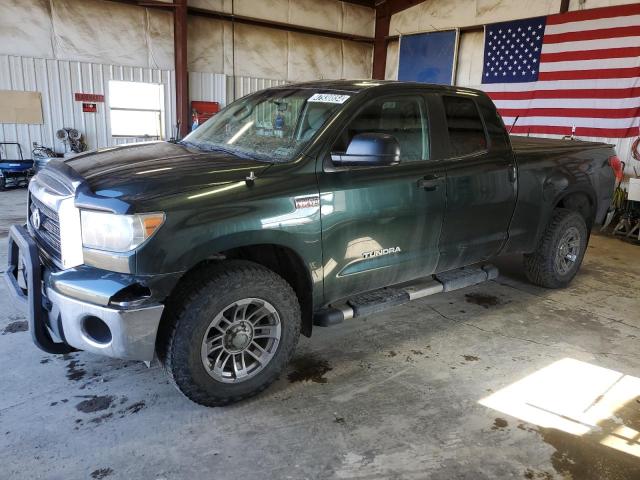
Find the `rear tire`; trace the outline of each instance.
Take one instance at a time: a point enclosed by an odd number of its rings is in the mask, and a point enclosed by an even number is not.
[[[6,180],[4,176],[3,176],[1,177],[0,178],[0,191],[5,191],[6,189]]]
[[[589,237],[587,228],[584,218],[577,212],[560,208],[553,211],[552,216],[534,252],[524,255],[524,264],[526,275],[530,282],[546,288],[559,288],[566,287],[576,275],[582,263]]]
[[[248,398],[264,390],[277,379],[293,355],[300,334],[301,316],[298,300],[290,285],[282,278],[270,270],[257,264],[244,261],[228,261],[199,271],[183,286],[176,302],[167,306],[167,319],[172,322],[164,331],[164,337],[159,343],[159,355],[174,385],[190,400],[205,406],[222,406]]]

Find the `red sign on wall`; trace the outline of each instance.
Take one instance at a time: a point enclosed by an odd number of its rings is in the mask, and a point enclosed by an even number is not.
[[[75,101],[82,102],[86,102],[95,103],[97,102],[104,103],[105,98],[104,95],[100,94],[75,93],[74,96],[75,97]]]
[[[97,104],[95,103],[83,103],[82,106],[83,112],[88,113],[96,113],[97,111]]]

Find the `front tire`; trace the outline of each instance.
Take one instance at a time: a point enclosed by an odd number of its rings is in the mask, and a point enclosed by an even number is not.
[[[174,305],[168,305],[168,312],[174,320],[166,331],[161,354],[166,369],[175,386],[192,401],[207,406],[222,406],[248,398],[264,390],[277,379],[293,355],[300,333],[301,316],[298,300],[290,285],[274,272],[254,263],[242,261],[228,261],[198,272],[182,291],[188,293]]]
[[[560,208],[555,210],[534,252],[524,255],[524,264],[526,275],[530,282],[546,288],[564,288],[570,283],[577,273],[583,260],[589,238],[588,231],[584,218],[577,212]]]

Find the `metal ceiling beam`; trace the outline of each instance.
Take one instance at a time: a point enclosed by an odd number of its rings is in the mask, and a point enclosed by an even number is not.
[[[370,37],[315,28],[296,25],[280,22],[230,14],[230,13],[215,11],[193,7],[189,7],[188,10],[189,15],[198,16],[249,25],[300,33],[352,41],[367,43],[373,43],[374,39]]]
[[[250,25],[293,32],[351,41],[367,43],[371,44],[375,40],[371,37],[358,35],[308,27],[280,22],[236,15],[230,13],[210,10],[194,7],[187,7],[187,14],[191,16],[197,16]],[[177,3],[166,3],[155,0],[106,0],[109,1],[150,8],[163,9],[172,9],[176,7]]]
[[[349,3],[353,4],[367,7],[371,8],[375,8],[375,6],[378,0],[341,0],[343,4],[344,3]]]

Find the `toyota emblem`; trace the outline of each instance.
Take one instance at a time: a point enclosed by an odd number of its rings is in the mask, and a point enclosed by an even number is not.
[[[40,229],[41,223],[40,213],[39,209],[36,208],[33,212],[31,218],[32,223],[33,227],[37,230]]]

